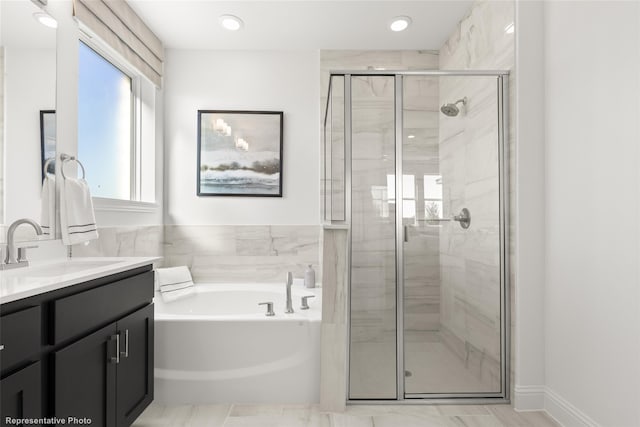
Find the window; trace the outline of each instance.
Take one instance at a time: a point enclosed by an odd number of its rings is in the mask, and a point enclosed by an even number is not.
[[[403,206],[402,204],[403,212],[403,218],[416,218],[416,196],[415,179],[414,175],[403,175]],[[388,203],[395,203],[395,175],[387,175],[387,181]]]
[[[443,204],[442,200],[443,196],[442,185],[442,177],[439,175],[424,175],[424,189],[425,211],[424,213],[425,219],[439,219],[443,218]]]
[[[84,43],[80,42],[79,61],[78,138],[78,156],[86,168],[86,177],[93,196],[114,199],[135,200],[135,166],[133,162],[136,146],[134,135],[135,118],[134,109],[134,79]]]

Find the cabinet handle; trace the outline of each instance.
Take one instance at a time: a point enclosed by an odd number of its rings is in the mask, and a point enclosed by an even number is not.
[[[120,355],[125,358],[128,358],[129,354],[129,332],[127,328],[124,333],[125,337],[125,348],[123,352],[120,352]]]
[[[118,333],[116,334],[111,336],[110,339],[111,341],[115,340],[116,342],[116,355],[114,358],[113,355],[110,359],[111,363],[119,364],[120,362],[120,347],[119,338],[120,334]]]
[[[0,345],[0,351],[4,350],[4,345]]]

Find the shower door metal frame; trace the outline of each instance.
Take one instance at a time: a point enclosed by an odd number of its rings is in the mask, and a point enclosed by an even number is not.
[[[403,194],[403,181],[397,177],[403,177],[403,92],[405,76],[441,77],[448,76],[495,77],[497,82],[498,146],[499,215],[500,301],[500,350],[501,392],[453,393],[405,393],[404,332],[404,263],[403,254],[404,236],[402,203],[396,203],[395,215],[396,291],[396,399],[349,399],[351,326],[350,313],[346,315],[347,343],[346,377],[347,385],[346,404],[467,404],[510,403],[510,393],[511,381],[510,376],[511,354],[510,321],[510,272],[508,231],[510,198],[508,185],[509,181],[508,137],[509,127],[508,116],[509,108],[508,97],[509,71],[502,70],[344,70],[342,71],[330,71],[326,115],[329,110],[333,76],[344,77],[344,169],[345,173],[344,192],[345,220],[332,221],[329,213],[329,223],[347,227],[348,285],[346,290],[347,308],[351,310],[351,223],[352,219],[351,204],[352,190],[351,186],[352,166],[352,113],[351,80],[353,76],[385,76],[394,78],[395,152],[395,189],[396,199]],[[328,121],[325,114],[325,129]]]

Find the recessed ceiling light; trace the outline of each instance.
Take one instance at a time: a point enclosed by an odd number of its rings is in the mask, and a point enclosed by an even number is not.
[[[409,137],[407,138],[411,139],[415,138],[415,135],[411,134],[407,136]]]
[[[510,34],[514,33],[514,23],[511,23],[507,25],[504,30],[506,32],[504,33]]]
[[[219,17],[219,21],[222,27],[228,30],[233,31],[237,31],[243,27],[243,21],[239,18],[233,15],[222,15]]]
[[[410,17],[406,16],[398,16],[393,18],[390,24],[390,29],[395,32],[398,32],[406,30],[411,23],[412,21]]]
[[[50,28],[57,28],[57,21],[51,16],[47,13],[42,11],[41,12],[37,12],[33,13],[33,17],[40,23]]]

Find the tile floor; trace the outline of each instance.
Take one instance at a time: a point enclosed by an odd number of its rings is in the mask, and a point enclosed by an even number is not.
[[[543,412],[517,412],[507,405],[454,405],[450,406],[402,405],[369,405],[349,406],[344,413],[327,413],[319,411],[318,405],[229,405],[231,404],[165,406],[152,404],[132,426],[137,427],[302,427],[557,427],[561,426]]]

